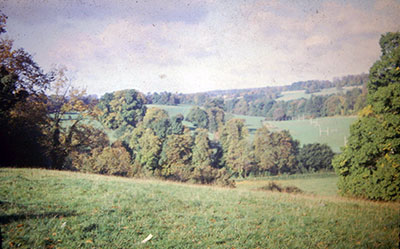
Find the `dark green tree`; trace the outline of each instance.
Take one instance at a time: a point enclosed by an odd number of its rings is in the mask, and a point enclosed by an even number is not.
[[[100,116],[100,120],[106,127],[114,130],[122,128],[123,129],[128,127],[132,128],[136,127],[137,123],[141,121],[146,113],[145,96],[141,93],[132,89],[130,90],[117,91],[112,93],[107,93],[101,97],[98,106],[102,112]]]
[[[312,144],[307,144],[302,147],[299,152],[298,158],[299,164],[300,169],[304,169],[306,171],[310,171],[314,172],[323,169],[329,170],[332,169],[332,158],[334,157],[334,153],[329,146],[325,144],[314,143]]]
[[[264,127],[257,129],[253,144],[255,162],[257,167],[257,171],[260,173],[268,172],[273,175],[285,173],[294,173],[298,171],[298,164],[297,160],[298,148],[298,144],[299,144],[297,140],[293,140],[289,132],[285,130],[277,132],[270,132],[267,127]]]
[[[209,122],[207,112],[198,107],[192,107],[189,112],[186,118],[187,121],[191,122],[195,126],[198,128],[202,128],[207,129],[209,126]]]
[[[342,153],[334,158],[333,165],[339,177],[338,187],[342,194],[356,196],[376,200],[400,200],[400,87],[400,49],[399,45],[400,37],[400,32],[395,33],[388,33],[380,38],[380,43],[382,50],[381,58],[370,69],[370,79],[368,83],[368,106],[362,110],[358,121],[351,126],[350,135],[347,145],[342,149]]]

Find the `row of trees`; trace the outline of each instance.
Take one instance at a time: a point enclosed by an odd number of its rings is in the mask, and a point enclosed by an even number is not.
[[[328,95],[313,95],[308,99],[303,98],[287,101],[279,101],[268,99],[263,99],[249,100],[246,95],[240,99],[233,99],[225,101],[226,111],[232,113],[236,114],[266,117],[267,120],[275,120],[277,121],[294,119],[298,117],[309,117],[313,118],[340,115],[350,115],[358,113],[361,109],[365,107],[366,97],[366,89],[356,88],[343,93]]]

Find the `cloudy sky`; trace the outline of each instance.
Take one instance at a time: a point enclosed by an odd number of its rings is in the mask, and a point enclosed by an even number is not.
[[[382,33],[400,30],[400,0],[313,0],[301,1],[279,0],[264,1],[252,0],[124,0],[0,0],[0,8],[8,17],[7,35],[15,41],[15,46],[25,48],[46,71],[57,65],[67,66],[73,84],[87,89],[88,93],[101,94],[115,90],[133,88],[143,92],[166,91],[187,93],[219,89],[246,88],[289,84],[295,81],[315,79],[332,80],[333,77],[368,72],[370,65],[379,58],[380,52],[378,41]]]

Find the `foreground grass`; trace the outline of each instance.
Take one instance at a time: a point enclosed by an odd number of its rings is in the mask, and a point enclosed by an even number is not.
[[[232,189],[190,185],[148,180],[135,180],[123,178],[64,172],[29,169],[0,169],[1,182],[0,186],[1,230],[4,239],[3,247],[48,248],[182,248],[355,248],[396,248],[398,243],[400,208],[398,204],[388,203],[381,203],[304,195],[295,195],[256,191],[242,188]],[[154,236],[145,244],[140,243],[150,234]]]

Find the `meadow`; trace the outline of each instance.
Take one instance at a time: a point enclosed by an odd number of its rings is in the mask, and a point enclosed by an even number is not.
[[[272,131],[285,130],[289,130],[292,137],[300,141],[300,144],[319,143],[329,145],[334,152],[340,152],[340,147],[344,146],[346,140],[350,133],[350,125],[358,119],[354,116],[343,116],[319,118],[311,120],[300,120],[278,121],[264,121],[263,117],[248,116],[242,115],[234,115],[234,117],[244,119],[252,137],[254,136],[256,129],[260,128],[263,124],[268,126]]]
[[[400,203],[383,203],[337,197],[334,192],[319,189],[332,185],[336,178],[332,175],[271,178],[283,184],[296,184],[306,192],[299,194],[292,194],[264,191],[258,188],[268,182],[270,178],[239,181],[235,189],[175,183],[166,181],[133,179],[69,172],[34,169],[16,169],[2,168],[0,172],[0,220],[3,239],[3,248],[196,248],[397,248],[400,220]],[[150,234],[152,238],[142,243]]]
[[[344,87],[340,90],[336,88],[329,88],[323,89],[319,92],[312,93],[308,93],[304,90],[288,91],[280,92],[282,96],[276,99],[278,101],[288,101],[303,98],[307,99],[311,98],[312,95],[319,96],[329,95],[334,94],[340,94],[338,93],[349,91],[355,88],[360,88],[363,86],[346,86],[348,87]]]

